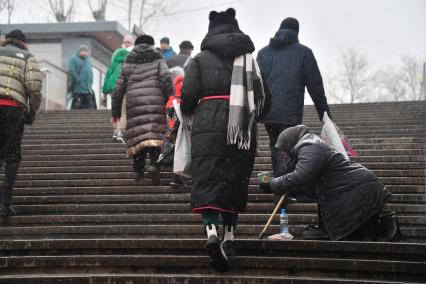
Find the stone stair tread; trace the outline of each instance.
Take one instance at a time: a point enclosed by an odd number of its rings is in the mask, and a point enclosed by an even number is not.
[[[87,282],[94,283],[109,283],[112,281],[119,283],[130,283],[134,281],[146,283],[153,281],[160,283],[167,283],[170,279],[174,279],[178,283],[202,283],[206,281],[213,283],[229,282],[244,283],[248,282],[255,283],[269,283],[273,284],[277,283],[284,284],[288,283],[295,284],[304,284],[321,283],[336,284],[359,283],[386,284],[404,284],[408,282],[390,281],[388,280],[384,281],[368,279],[349,279],[323,276],[317,277],[285,276],[287,275],[274,276],[244,275],[239,271],[227,272],[226,276],[209,273],[188,274],[188,272],[182,273],[182,272],[154,274],[148,272],[146,273],[85,273],[53,274],[28,274],[17,279],[13,273],[0,276],[0,283],[15,284],[20,284],[24,283],[29,284],[33,283],[38,284],[42,283],[46,284],[51,283],[65,282],[71,284],[79,284]]]
[[[425,185],[426,125],[426,102],[378,103],[330,106],[336,123],[342,129],[361,156],[353,159],[375,172],[393,195],[385,210],[395,210],[399,212],[403,243],[327,242],[297,240],[306,224],[317,223],[317,207],[315,203],[303,202],[288,205],[290,229],[297,239],[288,243],[255,240],[273,208],[274,197],[258,190],[257,172],[271,170],[269,142],[264,126],[258,125],[259,150],[249,188],[249,201],[247,212],[240,214],[237,235],[238,256],[232,260],[234,269],[225,275],[213,272],[204,251],[204,238],[199,215],[190,213],[190,186],[173,190],[169,185],[171,173],[166,167],[161,174],[163,186],[153,187],[147,179],[141,186],[134,184],[131,159],[125,157],[125,145],[114,143],[111,138],[110,111],[57,111],[40,114],[34,125],[26,128],[22,148],[23,160],[14,191],[13,203],[18,215],[7,219],[0,219],[0,283],[129,283],[133,282],[152,283],[403,283],[426,282],[426,189]],[[321,124],[313,106],[305,106],[304,121],[314,133],[321,133]],[[267,233],[276,233],[279,229],[277,215]]]

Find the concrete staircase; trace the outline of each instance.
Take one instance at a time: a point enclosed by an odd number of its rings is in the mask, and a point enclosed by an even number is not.
[[[387,209],[399,211],[404,241],[400,243],[312,242],[306,241],[276,242],[255,240],[273,208],[273,196],[260,192],[257,186],[256,173],[271,168],[267,135],[260,125],[259,151],[251,184],[248,211],[241,215],[238,229],[237,256],[231,262],[233,269],[222,275],[211,270],[203,249],[204,238],[199,216],[190,212],[190,188],[175,190],[169,187],[170,171],[166,170],[161,174],[163,186],[153,188],[147,180],[144,186],[137,186],[133,181],[131,160],[125,158],[125,147],[111,142],[110,113],[105,111],[48,112],[40,115],[34,125],[26,129],[22,149],[23,160],[15,188],[13,201],[17,216],[0,220],[0,283],[379,283],[426,282],[426,187],[425,183],[426,149],[426,102],[331,105],[333,118],[349,138],[360,155],[356,160],[374,171],[394,194]],[[299,236],[304,225],[316,222],[316,205],[308,202],[289,205],[289,217],[292,233]],[[305,123],[318,134],[321,126],[313,107],[307,106],[305,113]],[[278,232],[277,221],[270,229],[270,234]]]

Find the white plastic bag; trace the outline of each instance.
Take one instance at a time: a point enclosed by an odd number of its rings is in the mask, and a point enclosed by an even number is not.
[[[341,140],[341,138],[338,131],[336,126],[332,120],[328,116],[327,112],[324,112],[323,121],[323,125],[321,134],[321,138],[327,143],[334,148],[340,153],[349,161],[349,157],[345,148]]]
[[[180,105],[177,100],[173,100],[173,106],[180,123],[175,143],[175,149],[173,169],[173,173],[186,177],[190,178],[191,176],[190,172],[191,160],[191,136],[192,122],[192,118],[185,115],[181,113]]]

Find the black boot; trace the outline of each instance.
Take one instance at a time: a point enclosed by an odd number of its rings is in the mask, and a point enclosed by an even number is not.
[[[154,186],[161,186],[160,174],[160,170],[158,164],[151,162],[147,169],[148,174],[150,179],[151,179],[153,187]]]
[[[221,242],[217,235],[216,225],[210,224],[206,226],[206,230],[208,238],[206,245],[206,248],[209,255],[212,261],[212,265],[215,270],[219,272],[226,272],[228,269],[228,262],[227,258],[223,255],[221,247]]]
[[[6,163],[5,168],[5,178],[3,188],[0,193],[0,216],[3,217],[11,216],[16,214],[14,210],[10,208],[12,196],[13,186],[15,182],[18,170],[19,164],[19,162],[14,161],[12,162]]]
[[[399,242],[401,238],[401,233],[399,221],[396,212],[390,212],[379,216],[378,228],[379,226],[379,239],[380,241],[391,242]]]
[[[172,188],[177,189],[178,189],[184,186],[185,185],[182,179],[182,177],[173,173],[172,172],[171,178],[171,182],[170,184]]]
[[[315,225],[310,224],[310,225],[305,226],[303,229],[301,237],[302,240],[330,240],[329,236],[327,234],[321,226]]]
[[[144,173],[143,171],[141,172],[134,172],[134,180],[138,185],[142,185],[144,177]]]
[[[16,215],[16,213],[10,206],[10,201],[12,196],[12,192],[10,191],[8,191],[2,190],[0,194],[0,201],[1,199],[0,208],[0,217],[5,217],[12,216]]]

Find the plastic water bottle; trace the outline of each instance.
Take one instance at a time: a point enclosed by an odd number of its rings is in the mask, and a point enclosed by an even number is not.
[[[288,216],[285,209],[281,209],[280,220],[280,233],[281,235],[283,240],[291,240],[295,237],[289,233],[289,225]]]

